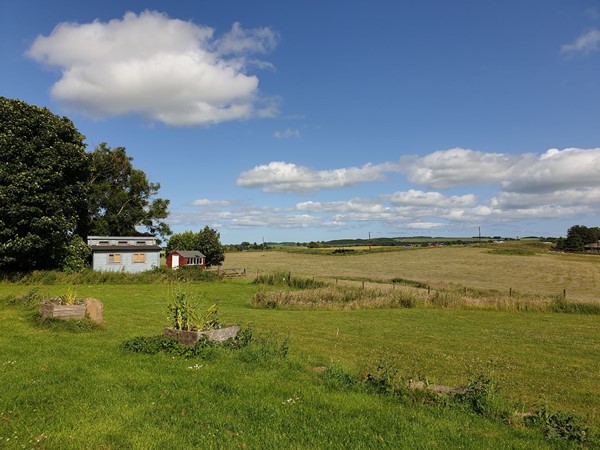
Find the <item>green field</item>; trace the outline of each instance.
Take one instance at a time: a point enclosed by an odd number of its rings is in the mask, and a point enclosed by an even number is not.
[[[498,400],[512,411],[531,412],[546,404],[550,410],[575,415],[591,427],[592,437],[583,447],[597,446],[597,432],[600,428],[600,315],[440,308],[402,308],[339,310],[296,310],[251,308],[250,300],[261,287],[246,279],[187,284],[75,285],[78,295],[96,297],[104,303],[106,324],[102,329],[76,332],[60,327],[47,327],[34,321],[35,305],[9,304],[6,296],[28,292],[33,286],[0,283],[0,352],[0,448],[444,448],[570,448],[574,444],[562,439],[547,440],[540,431],[526,427],[518,420],[480,415],[465,407],[446,401],[431,402],[382,393],[360,381],[360,373],[381,374],[381,367],[393,368],[399,380],[417,379],[457,387],[481,375],[498,385]],[[476,284],[484,260],[503,268],[529,260],[528,273],[535,284],[531,260],[542,265],[554,291],[561,286],[550,276],[561,267],[574,276],[578,268],[586,268],[580,280],[597,273],[598,263],[590,258],[554,255],[518,256],[489,254],[484,249],[438,248],[354,255],[302,255],[279,252],[227,254],[228,267],[239,267],[240,261],[263,261],[262,271],[292,261],[297,265],[285,269],[309,275],[372,279],[399,276],[409,279]],[[177,288],[185,291],[207,306],[218,298],[221,321],[250,324],[258,338],[255,344],[241,350],[215,349],[191,359],[165,354],[149,355],[126,352],[122,343],[136,336],[157,336],[168,323],[165,307]],[[476,261],[459,280],[433,272],[415,278],[404,272],[428,258],[430,265],[439,265],[444,251],[463,264],[470,254]],[[64,293],[70,286],[42,285],[39,290],[48,296]],[[526,289],[527,283],[514,278],[514,288]],[[286,358],[278,354],[284,344],[290,346]],[[321,272],[310,273],[319,263],[312,257],[321,259]],[[330,376],[318,373],[327,366]],[[400,261],[399,267],[390,267],[391,261]]]

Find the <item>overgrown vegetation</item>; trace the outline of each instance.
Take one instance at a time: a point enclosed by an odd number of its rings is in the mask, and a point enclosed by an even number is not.
[[[522,248],[512,248],[494,248],[489,251],[490,254],[500,255],[521,256],[535,256],[536,252]]]
[[[470,380],[465,388],[454,388],[442,386],[446,390],[441,393],[430,390],[428,381],[415,383],[412,376],[405,375],[386,357],[382,357],[371,370],[363,371],[358,377],[339,365],[323,369],[321,377],[329,388],[346,391],[350,390],[369,391],[399,399],[406,404],[432,404],[444,409],[453,408],[463,408],[485,418],[518,427],[526,426],[541,431],[547,440],[559,444],[566,443],[600,445],[597,436],[591,435],[589,427],[581,417],[553,409],[545,405],[531,413],[520,412],[515,400],[502,396],[495,381],[481,373]]]
[[[251,325],[246,325],[240,329],[236,338],[221,342],[213,341],[204,336],[194,345],[180,345],[175,338],[162,335],[150,336],[139,336],[129,339],[123,343],[123,349],[135,353],[154,355],[160,353],[187,358],[198,358],[208,360],[214,359],[218,352],[237,350],[241,351],[237,358],[245,362],[257,362],[264,363],[273,362],[278,359],[288,357],[288,339],[279,340],[272,336],[258,335]]]
[[[292,276],[291,272],[285,272],[280,271],[263,274],[259,274],[255,279],[253,283],[272,286],[287,286],[300,289],[312,289],[325,287],[329,283],[319,280],[315,280],[315,278]]]
[[[163,283],[196,282],[215,281],[223,278],[219,272],[211,270],[203,270],[189,266],[184,266],[174,270],[163,267],[139,273],[113,272],[103,272],[86,269],[78,272],[44,271],[36,271],[21,273],[16,272],[10,273],[0,273],[0,281],[28,285],[32,284],[51,285],[80,285],[103,284],[142,284]]]
[[[464,288],[452,290],[433,290],[414,287],[410,286],[391,289],[367,288],[344,286],[332,286],[299,290],[261,290],[255,293],[250,302],[253,307],[269,309],[289,308],[294,309],[319,309],[323,310],[401,308],[416,308],[489,309],[507,311],[534,311],[588,314],[600,314],[600,304],[592,303],[569,302],[561,296],[546,297],[517,294],[503,295],[495,291],[469,290]]]
[[[189,298],[189,295],[185,292],[178,290],[174,295],[174,297],[168,306],[168,318],[170,319],[171,325],[175,330],[184,330],[189,331],[194,330],[203,331],[216,329],[221,327],[218,316],[218,306],[215,302],[204,311],[201,308],[194,300]]]

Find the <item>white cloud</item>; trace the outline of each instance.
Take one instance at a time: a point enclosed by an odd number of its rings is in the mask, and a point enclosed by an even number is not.
[[[259,165],[248,171],[241,173],[236,184],[241,187],[261,188],[265,192],[284,192],[313,191],[321,189],[341,188],[367,182],[384,180],[384,173],[392,168],[392,164],[382,164],[376,165],[368,163],[361,167],[355,167],[316,171],[296,164],[283,162],[271,162],[265,165]]]
[[[232,202],[223,200],[216,201],[207,199],[197,199],[190,203],[194,206],[208,206],[208,207],[212,206],[223,207],[229,206],[233,203]]]
[[[561,50],[562,53],[568,55],[573,55],[579,53],[584,54],[588,54],[592,52],[600,50],[600,30],[596,29],[590,29],[581,35],[574,43],[562,45]]]
[[[301,134],[300,135],[300,131],[296,129],[291,129],[289,128],[283,131],[276,131],[273,133],[273,137],[278,139],[293,138],[299,138]]]
[[[468,194],[460,196],[447,196],[437,192],[423,192],[423,191],[411,189],[405,192],[396,192],[389,197],[389,201],[393,204],[401,206],[415,206],[438,207],[443,207],[463,205],[464,206],[473,205],[476,201],[476,197],[472,194]]]
[[[283,229],[322,228],[331,229],[350,229],[372,225],[391,232],[395,230],[460,229],[471,229],[476,226],[540,219],[555,219],[600,216],[600,148],[585,149],[568,148],[562,150],[550,149],[540,154],[501,155],[458,149],[411,158],[420,167],[425,167],[426,162],[432,162],[432,176],[426,179],[441,184],[460,184],[459,174],[463,164],[470,163],[478,167],[480,171],[490,170],[479,175],[477,179],[484,180],[490,185],[478,194],[468,193],[457,195],[440,190],[434,191],[411,189],[365,198],[340,199],[325,201],[315,198],[283,208],[269,208],[231,201],[227,206],[223,201],[199,199],[193,203],[200,206],[223,206],[227,209],[205,208],[201,214],[182,216],[188,219],[195,216],[199,221],[219,223],[231,228],[269,227]],[[318,171],[286,162],[275,162],[259,166],[239,176],[238,186],[259,187],[268,192],[312,190],[348,186],[353,183],[380,180],[387,172],[398,172],[398,164],[387,163],[350,168]],[[460,162],[449,162],[451,154]],[[473,182],[475,176],[467,176],[466,181]]]
[[[445,188],[456,186],[487,184],[503,180],[509,175],[515,161],[513,156],[497,153],[485,153],[468,149],[458,148],[453,148],[448,150],[438,151],[422,157],[401,157],[401,162],[404,166],[403,171],[411,182],[437,188]]]
[[[276,47],[278,40],[278,34],[266,27],[248,30],[242,28],[239,22],[235,22],[232,26],[231,30],[215,41],[215,45],[219,53],[223,55],[231,54],[262,53],[263,54],[270,52]]]
[[[251,52],[266,53],[277,44],[277,35],[268,28],[245,30],[236,22],[229,32],[216,39],[212,28],[170,18],[160,12],[146,11],[137,15],[128,11],[123,18],[104,22],[96,21],[84,24],[61,23],[47,36],[38,36],[27,53],[33,59],[61,69],[62,77],[52,88],[52,96],[72,109],[97,117],[131,114],[140,114],[146,118],[177,126],[205,125],[219,122],[274,114],[274,106],[268,102],[263,108],[259,108],[258,77],[245,74],[246,58]]]
[[[444,223],[430,222],[411,222],[413,223],[409,223],[402,225],[406,228],[411,229],[416,229],[427,230],[437,228],[448,225]]]
[[[563,150],[551,149],[544,153],[517,172],[502,184],[504,191],[527,193],[545,193],[559,190],[592,187],[597,186],[600,179],[600,148],[588,149],[569,148]]]
[[[359,199],[351,199],[353,200],[344,201],[328,202],[324,203],[312,201],[302,202],[296,204],[296,209],[313,212],[323,212],[327,211],[344,212],[369,213],[381,213],[391,211],[391,208],[383,205],[376,200],[372,201]]]

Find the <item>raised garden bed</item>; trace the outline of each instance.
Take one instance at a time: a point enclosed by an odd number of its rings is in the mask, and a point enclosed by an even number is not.
[[[221,342],[231,339],[235,339],[240,329],[239,325],[235,325],[217,329],[201,331],[195,330],[178,330],[171,327],[165,328],[163,333],[165,336],[176,337],[179,344],[186,345],[194,345],[205,335],[210,341]]]
[[[51,318],[81,320],[87,318],[99,324],[103,324],[103,305],[99,300],[92,298],[79,299],[76,304],[62,305],[59,298],[53,298],[45,301],[40,304],[39,312],[42,319]]]

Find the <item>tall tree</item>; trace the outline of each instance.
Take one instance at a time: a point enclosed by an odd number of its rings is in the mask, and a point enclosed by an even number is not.
[[[600,228],[596,227],[588,227],[581,225],[574,225],[568,229],[567,236],[563,243],[563,249],[567,251],[583,251],[585,245],[597,242],[600,240]]]
[[[220,233],[213,229],[207,226],[198,233],[198,250],[202,252],[206,256],[207,266],[221,265],[225,258],[224,252],[224,248],[220,241]]]
[[[191,251],[197,251],[199,247],[199,234],[191,231],[186,231],[184,232],[175,234],[171,236],[169,240],[166,248],[166,252],[169,253],[174,250]]]
[[[83,232],[86,220],[86,199],[89,176],[89,160],[85,152],[84,138],[68,118],[57,116],[47,109],[30,105],[22,101],[0,97],[0,270],[23,270],[59,268],[68,252],[68,247],[75,234]]]
[[[88,233],[94,235],[109,235],[122,236],[139,234],[136,227],[141,226],[145,227],[147,232],[165,237],[171,234],[169,226],[163,221],[168,215],[169,200],[155,197],[160,189],[160,184],[150,182],[143,171],[136,169],[132,166],[132,158],[127,156],[125,147],[117,147],[113,149],[103,142],[90,154],[91,166]]]
[[[202,230],[197,233],[190,231],[186,231],[182,233],[174,234],[170,239],[167,245],[167,252],[175,250],[180,250],[199,251],[206,256],[206,265],[209,266],[221,265],[225,258],[224,251],[224,247],[220,241],[220,233],[206,225]]]

